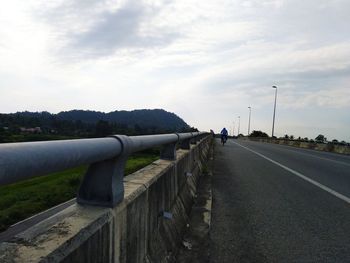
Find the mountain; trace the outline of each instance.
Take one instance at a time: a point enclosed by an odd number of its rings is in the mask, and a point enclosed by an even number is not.
[[[99,124],[105,125],[104,122],[111,126],[115,132],[117,128],[127,130],[131,133],[136,134],[146,133],[165,132],[187,131],[191,128],[186,122],[175,114],[161,109],[141,109],[143,110],[123,111],[115,111],[107,113],[96,111],[75,110],[67,111],[63,111],[57,114],[53,114],[46,112],[20,112],[8,114],[0,114],[0,127],[10,126],[29,127],[41,127],[43,126],[59,130],[63,127],[65,128],[65,133],[68,130],[76,130],[82,127],[86,130],[95,129]]]
[[[57,114],[57,118],[61,120],[81,121],[88,123],[96,123],[100,120],[107,121],[111,123],[126,125],[130,127],[137,125],[143,128],[152,127],[156,127],[162,129],[177,131],[184,129],[189,128],[188,124],[175,114],[161,109],[155,109],[151,110],[147,109],[141,109],[143,110],[123,111],[116,111],[107,113],[92,111],[76,110],[61,112]]]

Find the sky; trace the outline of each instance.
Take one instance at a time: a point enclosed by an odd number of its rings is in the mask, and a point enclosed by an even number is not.
[[[247,135],[249,105],[252,109],[250,130],[261,130],[271,134],[274,97],[273,85],[278,86],[275,130],[277,136],[290,135],[313,138],[322,133],[330,140],[334,139],[350,141],[350,0],[198,0],[131,0],[127,1],[97,0],[10,0],[0,0],[0,112],[5,113],[21,111],[47,111],[55,113],[65,110],[78,109],[104,111],[162,108],[177,114],[189,124],[203,130],[212,129],[219,132],[223,126],[237,134],[240,115],[240,132]]]

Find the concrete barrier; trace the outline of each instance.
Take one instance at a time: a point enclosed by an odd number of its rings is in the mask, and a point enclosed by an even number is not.
[[[350,148],[349,146],[341,145],[336,145],[331,143],[325,144],[326,143],[306,142],[294,140],[277,139],[265,138],[264,138],[242,137],[240,139],[255,141],[272,143],[286,145],[302,148],[311,149],[320,151],[324,151],[350,155]]]
[[[0,244],[0,262],[134,262],[172,262],[182,241],[182,236],[186,226],[196,191],[197,183],[211,145],[211,135],[193,145],[190,150],[178,150],[176,161],[159,160],[129,176],[125,177],[124,182],[125,192],[123,201],[114,208],[103,208],[74,204],[61,212],[17,235],[12,241]]]

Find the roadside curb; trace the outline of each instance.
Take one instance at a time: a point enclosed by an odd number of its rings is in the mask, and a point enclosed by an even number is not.
[[[177,256],[176,262],[183,263],[198,263],[209,262],[209,233],[211,224],[212,204],[212,193],[211,184],[212,172],[213,152],[214,141],[210,150],[209,159],[207,164],[200,179],[196,195],[190,216],[190,220],[184,235],[182,245]]]

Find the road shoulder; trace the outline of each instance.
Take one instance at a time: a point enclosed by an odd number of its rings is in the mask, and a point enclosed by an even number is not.
[[[176,262],[185,263],[202,263],[209,262],[209,233],[211,221],[212,198],[211,181],[212,175],[213,151],[214,144],[211,150],[208,163],[204,170],[198,186],[197,194],[191,211],[189,224],[187,225],[187,229],[184,235],[182,246],[177,256]]]

